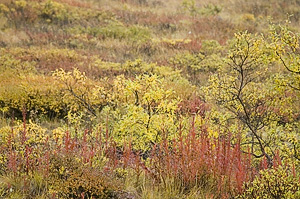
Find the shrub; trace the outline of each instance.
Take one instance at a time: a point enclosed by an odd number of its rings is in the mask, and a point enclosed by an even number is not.
[[[168,61],[177,69],[183,70],[182,71],[184,76],[185,76],[194,83],[202,85],[205,84],[205,83],[208,78],[208,73],[211,73],[216,71],[224,65],[222,58],[220,58],[220,53],[213,54],[209,54],[211,50],[207,47],[208,44],[204,45],[207,49],[207,51],[203,50],[202,52],[198,53],[191,54],[191,53],[178,54],[174,57],[173,57]],[[213,45],[215,43],[212,43],[212,47]]]
[[[9,23],[12,24],[17,28],[18,28],[25,23],[28,25],[33,23],[37,21],[38,16],[37,11],[35,8],[35,4],[29,1],[22,0],[18,0],[16,1],[12,1],[9,3],[0,4],[0,16],[2,15],[6,17],[7,18]]]
[[[61,22],[68,20],[68,13],[66,7],[62,4],[55,1],[49,0],[40,5],[42,6],[40,13],[41,12],[40,14],[42,18],[49,22],[53,22],[52,21],[56,22],[63,21]]]
[[[297,177],[294,170],[294,174],[289,168],[282,166],[278,166],[280,167],[267,169],[260,172],[259,175],[255,177],[253,181],[245,184],[245,192],[237,198],[242,198],[246,199],[255,198],[289,199],[295,199],[300,197],[300,182],[299,177]]]
[[[113,175],[107,171],[103,171],[98,168],[93,168],[88,165],[84,165],[76,159],[74,160],[74,154],[71,153],[65,156],[57,155],[52,157],[51,162],[49,181],[51,188],[56,195],[61,198],[93,198],[102,199],[115,198],[117,192],[120,188],[117,181],[117,178],[113,179]]]
[[[191,16],[204,15],[216,15],[220,13],[222,9],[222,8],[217,5],[212,4],[208,4],[201,7],[196,4],[195,0],[183,0],[181,4],[183,11],[191,15]]]

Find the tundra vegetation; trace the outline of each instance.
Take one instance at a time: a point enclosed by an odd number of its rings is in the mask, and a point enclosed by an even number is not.
[[[300,199],[300,21],[300,2],[295,0],[248,1],[193,0],[0,0],[0,198],[68,198],[89,199],[93,198],[154,199],[274,198]]]

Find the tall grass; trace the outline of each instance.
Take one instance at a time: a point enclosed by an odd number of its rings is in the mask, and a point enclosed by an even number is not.
[[[94,132],[87,130],[80,136],[72,136],[67,130],[61,140],[53,139],[50,134],[42,143],[30,142],[27,134],[30,129],[26,128],[26,115],[24,114],[23,130],[16,133],[13,127],[7,139],[7,142],[1,145],[4,169],[1,170],[0,196],[8,198],[20,197],[29,198],[106,198],[114,197],[119,198],[231,198],[243,194],[251,182],[257,175],[259,171],[269,169],[266,159],[262,159],[261,164],[254,167],[251,153],[243,153],[241,149],[239,139],[234,139],[230,132],[227,136],[210,137],[205,126],[200,127],[195,124],[193,117],[188,135],[183,135],[182,128],[178,128],[178,138],[168,141],[166,133],[161,142],[155,144],[150,151],[143,153],[132,148],[130,141],[122,147],[116,145],[113,139],[109,134],[109,130]],[[278,151],[273,161],[273,169],[283,166]],[[295,167],[291,167],[291,172],[295,179],[297,175]],[[235,144],[231,142],[237,140]]]

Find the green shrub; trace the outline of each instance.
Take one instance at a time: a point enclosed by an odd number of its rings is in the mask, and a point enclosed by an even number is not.
[[[195,1],[196,0],[183,0],[181,4],[181,6],[184,12],[191,15],[191,16],[202,15],[215,15],[219,14],[222,10],[222,9],[220,6],[212,4],[208,4],[203,6],[198,6]]]
[[[0,16],[3,16],[7,18],[9,23],[13,25],[17,28],[21,27],[19,26],[25,23],[27,25],[32,23],[35,22],[38,17],[38,14],[34,3],[30,1],[20,0],[15,0],[17,1],[12,1],[9,3],[4,1],[4,3],[0,4]]]
[[[185,77],[194,83],[202,85],[205,83],[208,78],[209,74],[207,73],[215,72],[225,64],[220,56],[220,53],[213,53],[211,48],[213,48],[213,44],[211,47],[207,47],[207,54],[205,51],[198,53],[193,54],[189,53],[182,53],[178,54],[174,57],[172,57],[169,61],[176,69],[180,69]]]
[[[68,12],[66,8],[63,4],[57,2],[55,1],[49,0],[45,2],[40,6],[42,6],[41,13],[40,12],[41,17],[45,19],[45,20],[49,22],[56,21],[56,22],[60,21],[64,21],[68,19]]]
[[[102,199],[115,198],[117,192],[120,188],[119,184],[116,178],[114,180],[112,174],[101,170],[98,168],[93,168],[88,165],[85,165],[81,162],[75,159],[74,158],[75,154],[69,154],[65,156],[60,155],[54,156],[51,160],[50,174],[49,183],[53,192],[61,198],[93,198]]]
[[[259,175],[255,177],[255,178],[252,182],[245,185],[245,193],[237,198],[250,199],[254,198],[283,199],[296,199],[300,197],[300,185],[299,178],[288,169],[281,166],[277,167],[279,168],[274,168],[268,169],[261,171]]]

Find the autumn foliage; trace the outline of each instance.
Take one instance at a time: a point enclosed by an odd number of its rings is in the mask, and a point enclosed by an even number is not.
[[[300,112],[300,56],[299,15],[300,5],[298,1],[272,0],[268,2],[258,0],[249,2],[212,0],[199,1],[195,0],[117,0],[113,1],[59,0],[2,0],[0,6],[0,198],[79,198],[83,199],[100,198],[156,199],[191,198],[280,198],[295,199],[300,197],[300,142],[299,138]]]

